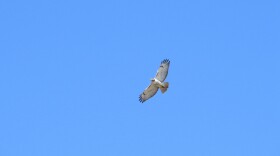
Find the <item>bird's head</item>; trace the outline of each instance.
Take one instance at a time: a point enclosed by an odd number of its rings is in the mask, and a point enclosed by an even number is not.
[[[153,78],[150,79],[152,82],[156,80]]]

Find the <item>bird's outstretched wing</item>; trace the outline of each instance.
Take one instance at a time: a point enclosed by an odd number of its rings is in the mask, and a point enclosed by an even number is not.
[[[164,59],[161,63],[161,64],[158,70],[156,75],[156,79],[162,82],[165,80],[168,74],[169,64],[170,66],[170,61],[168,59]]]
[[[159,88],[155,85],[151,83],[149,86],[150,87],[147,87],[144,91],[139,97],[139,101],[143,103],[144,102],[155,95],[157,92]]]

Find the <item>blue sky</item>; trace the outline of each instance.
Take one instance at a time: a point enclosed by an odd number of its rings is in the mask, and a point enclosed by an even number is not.
[[[113,155],[120,156],[128,155],[135,156],[187,156],[280,156],[280,134],[280,75],[279,71],[280,63],[280,5],[280,1],[238,0],[223,1],[219,0],[210,1],[204,0],[178,1],[150,1],[146,0],[136,1],[85,1],[65,1],[61,0],[35,1],[4,0],[0,2],[0,69],[1,73],[0,80],[0,156],[62,156],[90,155],[103,156]],[[163,96],[160,92],[142,105],[138,100],[138,96],[149,84],[161,62],[165,58],[170,59],[171,63],[169,74],[166,80],[171,84],[169,89]]]

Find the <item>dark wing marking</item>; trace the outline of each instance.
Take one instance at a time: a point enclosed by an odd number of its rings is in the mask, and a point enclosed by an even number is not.
[[[151,83],[148,88],[145,89],[143,93],[139,96],[139,101],[143,103],[144,102],[155,95],[157,92],[159,88],[155,85],[154,85]]]
[[[165,80],[168,74],[169,64],[170,66],[170,61],[168,59],[164,59],[161,63],[161,64],[158,70],[156,75],[156,79],[157,79],[162,82]]]

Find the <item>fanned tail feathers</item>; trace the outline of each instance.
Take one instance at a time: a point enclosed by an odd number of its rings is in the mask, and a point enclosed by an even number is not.
[[[166,92],[169,86],[169,84],[170,83],[166,82],[164,83],[164,87],[161,88],[160,86],[160,89],[162,93],[162,94]]]

